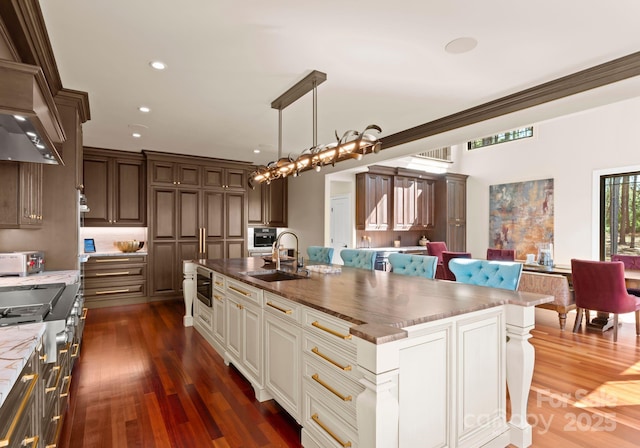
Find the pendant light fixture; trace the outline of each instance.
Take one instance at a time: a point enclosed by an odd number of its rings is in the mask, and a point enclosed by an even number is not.
[[[380,133],[382,128],[373,124],[368,126],[361,132],[350,130],[346,132],[340,137],[335,133],[336,141],[325,145],[317,145],[317,86],[326,80],[326,73],[315,70],[308,75],[271,103],[271,107],[279,111],[278,148],[278,159],[256,169],[249,178],[249,185],[253,188],[264,181],[268,184],[273,180],[286,177],[290,175],[295,177],[302,172],[310,170],[320,171],[322,166],[329,165],[333,166],[338,162],[345,160],[354,159],[360,160],[366,154],[379,152],[381,148],[381,142],[372,132]],[[282,110],[310,91],[313,91],[313,147],[304,150],[296,157],[282,157]]]

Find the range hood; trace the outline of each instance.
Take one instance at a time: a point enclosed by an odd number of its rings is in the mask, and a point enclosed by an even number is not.
[[[0,59],[0,161],[5,160],[52,164],[64,164],[62,159],[55,145],[64,142],[66,138],[56,106],[42,71],[39,67]]]

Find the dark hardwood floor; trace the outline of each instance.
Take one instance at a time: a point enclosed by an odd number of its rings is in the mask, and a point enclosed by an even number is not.
[[[64,423],[60,446],[64,448],[119,447],[300,447],[300,428],[274,401],[258,403],[248,382],[232,367],[225,366],[221,358],[194,329],[182,327],[183,302],[177,300],[147,304],[89,310],[81,355],[74,371],[69,412]],[[547,310],[536,310],[536,325],[531,341],[536,350],[536,363],[527,416],[533,425],[533,447],[636,447],[640,445],[640,339],[636,339],[633,323],[623,323],[617,344],[612,343],[611,334],[571,333],[575,313],[570,315],[564,333],[559,330],[555,312]]]

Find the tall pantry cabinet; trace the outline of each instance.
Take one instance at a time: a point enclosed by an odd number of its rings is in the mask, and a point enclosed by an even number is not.
[[[150,297],[166,297],[179,295],[182,287],[182,260],[205,258],[234,258],[246,256],[247,202],[247,172],[250,165],[237,162],[229,162],[145,151],[148,171],[148,239],[150,259]]]

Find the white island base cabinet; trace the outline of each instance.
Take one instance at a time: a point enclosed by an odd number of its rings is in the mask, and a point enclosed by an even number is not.
[[[532,430],[526,419],[528,394],[533,370],[534,352],[528,340],[534,324],[534,307],[506,304],[407,327],[405,337],[377,344],[356,336],[360,327],[351,335],[349,322],[226,276],[220,282],[225,285],[217,290],[218,309],[204,309],[196,300],[191,273],[195,264],[185,263],[185,326],[195,321],[195,326],[224,358],[226,363],[233,363],[252,384],[259,402],[273,398],[302,425],[301,443],[307,448],[344,447],[388,448],[441,447],[464,448],[515,446],[528,447],[532,442]],[[507,386],[511,405],[511,420],[506,420]],[[224,329],[224,339],[214,337],[216,327]],[[373,323],[367,327],[366,334],[376,333]],[[194,302],[194,317],[189,314]]]

